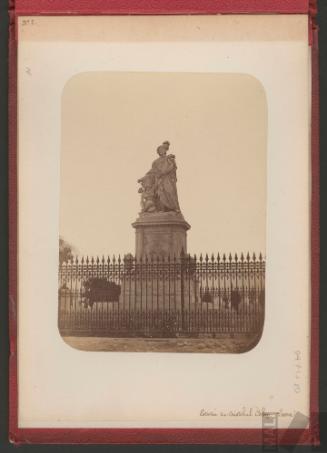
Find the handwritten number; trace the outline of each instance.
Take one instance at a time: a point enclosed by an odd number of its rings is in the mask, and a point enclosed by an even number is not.
[[[301,379],[302,369],[301,359],[302,359],[300,350],[295,350],[294,353],[294,357],[295,379],[297,380]],[[295,393],[300,393],[301,391],[301,387],[300,383],[296,382],[293,385],[293,389]]]
[[[35,23],[34,19],[23,19],[22,22],[22,26],[33,25],[35,25]]]

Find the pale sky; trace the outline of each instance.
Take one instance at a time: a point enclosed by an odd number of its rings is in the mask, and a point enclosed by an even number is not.
[[[188,249],[190,253],[265,252],[266,206],[267,107],[264,90],[258,80],[246,74],[182,73],[139,73],[90,72],[79,74],[68,81],[63,91],[62,104],[61,190],[60,199],[60,235],[75,247],[79,254],[99,255],[135,253],[135,233],[131,223],[135,221],[140,209],[137,179],[143,176],[157,157],[156,149],[165,139],[171,142],[170,152],[176,155],[179,200],[183,215],[192,228],[188,232]]]

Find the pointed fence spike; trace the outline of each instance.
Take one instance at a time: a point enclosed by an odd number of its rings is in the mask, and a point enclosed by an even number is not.
[[[254,252],[253,255],[253,261],[256,261],[256,256]]]
[[[246,257],[247,261],[250,261],[250,256],[249,252],[247,252],[247,256]]]
[[[240,258],[243,263],[244,260],[244,256],[242,251],[241,256]]]
[[[238,261],[238,257],[237,253],[235,253],[235,257],[234,258],[236,262]]]

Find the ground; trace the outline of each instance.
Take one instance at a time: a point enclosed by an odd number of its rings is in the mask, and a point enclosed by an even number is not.
[[[77,349],[87,351],[113,351],[136,352],[181,352],[214,353],[236,353],[245,352],[253,348],[257,343],[259,338],[242,334],[244,335],[236,335],[232,338],[229,336],[223,336],[219,338],[134,338],[118,338],[96,337],[64,337],[64,341],[71,346]]]

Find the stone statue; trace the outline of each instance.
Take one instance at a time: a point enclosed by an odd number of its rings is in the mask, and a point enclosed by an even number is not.
[[[165,257],[179,257],[182,252],[187,253],[187,231],[191,227],[185,220],[180,210],[177,193],[177,189],[176,185],[177,181],[176,172],[177,168],[174,154],[168,154],[170,145],[168,141],[165,141],[157,148],[158,158],[153,161],[151,168],[143,177],[138,180],[141,186],[138,191],[141,193],[141,205],[142,209],[136,221],[131,224],[135,230],[135,256],[139,259]]]
[[[156,212],[156,207],[155,200],[156,196],[155,191],[155,179],[154,175],[149,172],[143,177],[137,181],[141,184],[141,188],[137,191],[142,194],[141,197],[141,202],[142,212]]]
[[[176,182],[177,182],[176,171],[177,167],[176,165],[175,156],[171,154],[167,154],[170,144],[167,140],[157,148],[159,156],[152,164],[152,168],[148,171],[144,177],[139,179],[138,181],[141,185],[139,192],[142,194],[141,201],[142,212],[163,212],[172,211],[180,213],[180,209],[178,200]]]

